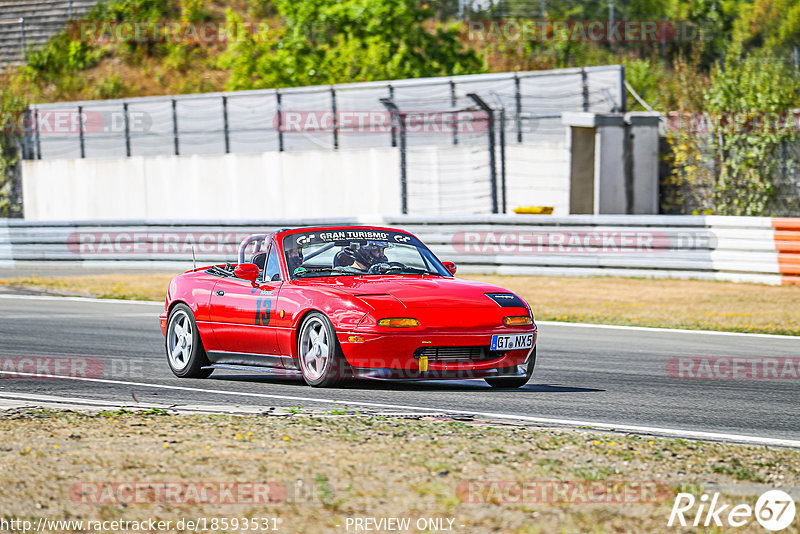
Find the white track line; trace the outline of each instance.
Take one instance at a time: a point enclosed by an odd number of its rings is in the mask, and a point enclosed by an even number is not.
[[[625,330],[642,331],[656,333],[660,332],[673,333],[683,333],[730,336],[743,336],[755,338],[762,338],[792,340],[800,341],[800,336],[772,334],[733,332],[709,330],[674,329],[670,328],[648,327],[616,325],[611,325],[588,323],[576,323],[552,321],[536,321],[536,325],[595,328]]]
[[[153,306],[164,306],[164,302],[154,301],[135,300],[113,299],[103,299],[87,297],[50,296],[48,295],[24,295],[0,294],[0,299],[38,300],[53,300],[62,301],[85,302],[120,304],[137,304]]]
[[[762,445],[770,445],[800,448],[800,441],[775,438],[697,431],[633,425],[526,416],[509,414],[423,407],[415,406],[357,401],[340,401],[328,399],[247,392],[241,392],[196,388],[158,384],[152,384],[105,379],[48,375],[11,371],[4,371],[0,374],[11,374],[19,376],[60,379],[161,389],[215,394],[231,396],[239,396],[297,401],[327,404],[348,405],[416,411],[479,416],[498,419],[523,421],[542,424],[561,425],[594,429],[674,436],[695,439],[728,441]]]

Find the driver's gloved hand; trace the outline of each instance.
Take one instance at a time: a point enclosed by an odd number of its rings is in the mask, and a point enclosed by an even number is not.
[[[378,263],[371,266],[368,271],[368,274],[379,274],[383,271],[390,269],[391,269],[391,266],[387,263]]]

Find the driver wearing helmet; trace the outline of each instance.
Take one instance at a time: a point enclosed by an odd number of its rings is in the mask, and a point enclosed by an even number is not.
[[[287,268],[290,275],[292,275],[296,269],[302,265],[303,261],[303,253],[301,245],[294,244],[296,245],[286,250],[285,252]]]
[[[385,254],[385,250],[388,246],[388,242],[376,241],[368,241],[362,248],[369,257],[370,263],[367,267],[380,263],[387,263],[389,260]]]
[[[379,241],[369,241],[359,247],[356,242],[338,252],[334,260],[335,267],[352,267],[363,271],[367,271],[374,265],[381,263],[387,263],[388,259],[384,253],[386,247],[388,247],[388,243]]]

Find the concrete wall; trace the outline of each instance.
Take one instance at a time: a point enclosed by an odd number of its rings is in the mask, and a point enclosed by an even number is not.
[[[164,219],[209,219],[337,217],[401,214],[399,149],[325,150],[203,156],[163,156],[102,159],[27,160],[23,162],[23,195],[25,219],[32,220]],[[412,148],[408,150],[409,214],[491,213],[488,149],[474,146]],[[519,205],[554,206],[556,215],[567,215],[569,208],[569,155],[565,141],[513,144],[506,148],[508,212]],[[500,164],[498,156],[497,170],[499,187]]]
[[[396,149],[369,149],[367,150],[284,152],[175,157],[167,156],[106,159],[23,161],[23,194],[25,218],[31,220],[163,219],[278,218],[325,217],[400,213],[399,155]]]
[[[565,138],[557,142],[543,142],[532,145],[511,145],[506,148],[507,170],[507,212],[512,214],[514,207],[527,206],[553,206],[553,215],[566,215],[570,213],[570,152]]]
[[[658,214],[658,140],[659,114],[642,112],[603,114],[584,112],[566,112],[562,114],[562,122],[569,127],[571,189],[570,214]]]
[[[467,146],[448,147],[415,147],[408,150],[408,172],[409,214],[428,215],[457,214],[491,214],[491,182],[489,172],[489,150],[483,147]],[[521,206],[554,206],[554,214],[565,215],[569,213],[569,152],[564,138],[560,141],[542,141],[535,143],[509,144],[506,148],[506,213],[513,213],[513,208]],[[502,214],[502,199],[500,151],[498,147],[496,159],[498,211]]]

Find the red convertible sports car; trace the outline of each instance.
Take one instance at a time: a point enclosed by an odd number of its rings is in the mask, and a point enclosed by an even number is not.
[[[482,378],[493,387],[522,387],[532,376],[536,358],[537,330],[530,307],[520,296],[495,285],[454,278],[456,264],[440,261],[418,238],[407,232],[390,228],[333,226],[282,230],[271,234],[252,235],[239,244],[238,263],[197,268],[175,277],[169,284],[164,311],[160,316],[169,366],[177,377],[205,378],[218,368],[300,374],[307,384],[325,388],[353,378],[420,380]]]

